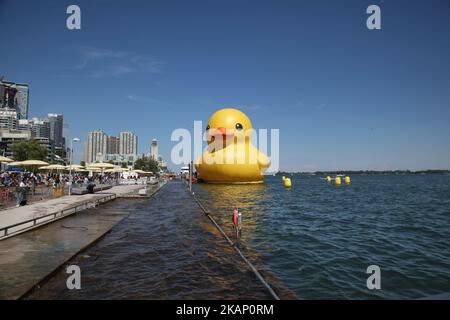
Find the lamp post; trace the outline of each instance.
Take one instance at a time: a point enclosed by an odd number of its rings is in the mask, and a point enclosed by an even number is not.
[[[81,140],[78,138],[73,138],[71,141],[70,155],[69,168],[69,183],[70,181],[69,190],[69,195],[71,195],[72,184],[73,182],[72,172],[73,154],[73,142],[78,142]]]

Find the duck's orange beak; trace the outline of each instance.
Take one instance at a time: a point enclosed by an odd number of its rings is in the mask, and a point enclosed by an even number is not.
[[[211,141],[214,141],[216,136],[222,136],[222,138],[224,141],[229,137],[233,136],[234,134],[233,130],[227,129],[223,127],[221,127],[211,130],[210,137],[211,135]]]

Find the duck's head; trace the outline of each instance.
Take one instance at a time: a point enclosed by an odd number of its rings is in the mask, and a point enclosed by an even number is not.
[[[251,132],[247,130],[252,129],[252,124],[250,120],[245,113],[237,109],[231,108],[225,108],[217,111],[211,116],[207,123],[206,129],[207,139],[209,144],[218,136],[222,136],[223,141],[229,139],[242,137],[245,135],[249,136]]]

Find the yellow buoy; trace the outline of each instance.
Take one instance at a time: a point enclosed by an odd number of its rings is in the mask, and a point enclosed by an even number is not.
[[[285,178],[284,180],[284,184],[285,188],[290,188],[292,184],[291,181],[291,179],[289,178]]]
[[[339,177],[335,177],[334,181],[335,179],[335,185],[341,185],[341,178]]]
[[[327,176],[326,179],[327,182],[331,182],[331,177],[329,176]]]
[[[350,177],[348,176],[346,176],[344,180],[346,184],[350,184]]]

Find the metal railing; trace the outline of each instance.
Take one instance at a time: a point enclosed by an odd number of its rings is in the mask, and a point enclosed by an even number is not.
[[[39,185],[34,188],[30,187],[22,188],[26,190],[24,194],[28,204],[30,204],[45,200],[53,199],[68,194],[68,186],[64,185],[61,185],[58,187]],[[18,205],[17,201],[19,194],[19,187],[10,187],[0,186],[0,210],[9,209]],[[59,192],[55,193],[56,188]]]
[[[0,228],[0,240],[2,240],[18,234],[38,227],[62,218],[73,214],[77,212],[85,210],[93,207],[97,207],[100,203],[104,203],[111,200],[117,198],[116,194],[109,194],[103,197],[99,197],[90,201],[65,208],[55,212],[24,221]],[[9,230],[29,224],[29,226],[15,230],[11,232]],[[79,208],[83,208],[80,211]]]

